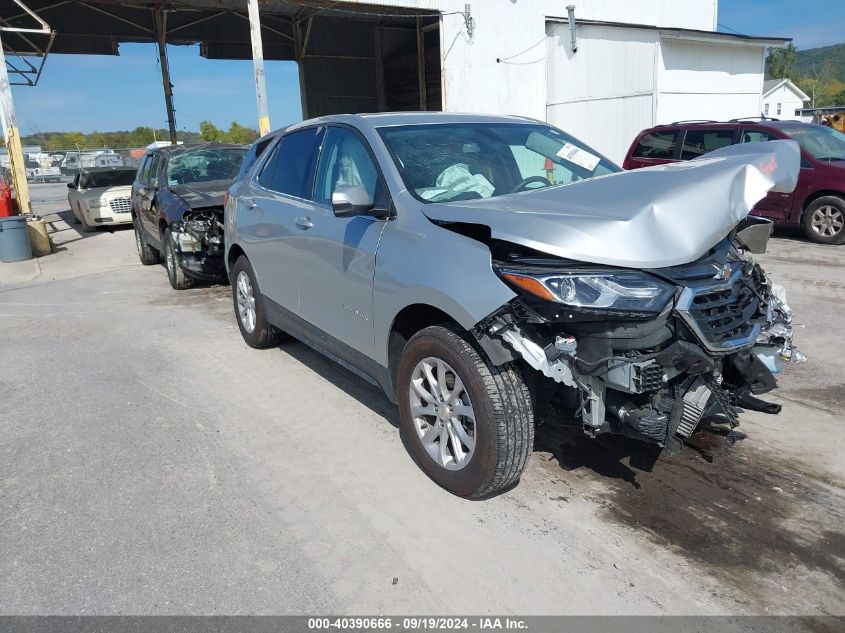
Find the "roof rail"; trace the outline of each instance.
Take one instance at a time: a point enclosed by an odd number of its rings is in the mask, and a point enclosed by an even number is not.
[[[761,116],[740,117],[738,118],[730,119],[729,122],[755,121],[756,120],[764,121],[768,120],[771,121],[779,121],[779,119],[765,116],[761,115]]]
[[[719,122],[715,120],[705,120],[688,120],[676,121],[669,124],[669,125],[692,124],[698,124],[715,123]]]

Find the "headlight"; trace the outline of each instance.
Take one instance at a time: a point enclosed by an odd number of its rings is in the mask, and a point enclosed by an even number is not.
[[[623,311],[660,312],[674,292],[673,286],[643,273],[627,271],[589,272],[573,272],[545,274],[504,269],[497,272],[506,280],[518,288],[532,295],[545,300],[580,308]]]
[[[107,206],[105,202],[99,199],[89,199],[88,204],[89,208],[93,209],[102,207],[103,206]]]

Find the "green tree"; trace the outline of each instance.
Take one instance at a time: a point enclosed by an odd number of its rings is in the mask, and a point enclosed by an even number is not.
[[[84,148],[86,144],[86,138],[82,133],[75,131],[61,134],[60,137],[60,143],[63,149],[74,149],[77,145],[81,148]]]
[[[797,50],[794,44],[790,43],[786,46],[781,48],[771,48],[766,61],[766,76],[771,79],[779,79],[788,78],[793,79],[797,78]]]
[[[200,121],[200,134],[203,140],[211,142],[219,142],[224,140],[225,133],[218,128],[211,122],[207,120]]]
[[[247,127],[233,121],[230,125],[226,138],[228,142],[236,144],[251,144],[258,136],[258,131]]]

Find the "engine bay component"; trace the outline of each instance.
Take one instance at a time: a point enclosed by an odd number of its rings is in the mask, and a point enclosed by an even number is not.
[[[697,431],[720,429],[730,444],[746,436],[737,429],[740,407],[775,414],[781,407],[754,397],[778,387],[776,378],[785,363],[805,360],[793,343],[792,317],[782,288],[773,284],[760,267],[745,255],[747,248],[742,240],[727,238],[708,255],[687,265],[629,273],[604,273],[599,269],[573,274],[564,271],[568,261],[513,256],[514,249],[499,249],[511,258],[508,264],[493,260],[494,271],[518,293],[517,298],[482,324],[484,338],[499,339],[530,367],[572,394],[560,399],[571,403],[572,420],[592,437],[607,432],[624,434],[676,450]],[[754,223],[743,238],[762,250],[766,225]],[[544,304],[566,304],[570,310],[544,309]]]
[[[172,223],[170,229],[179,265],[194,277],[215,281],[226,277],[223,255],[225,246],[223,216],[223,209],[219,207],[207,207],[186,211],[181,221]]]

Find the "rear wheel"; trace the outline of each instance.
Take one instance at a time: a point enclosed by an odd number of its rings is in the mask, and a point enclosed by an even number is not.
[[[277,345],[284,336],[272,326],[267,319],[264,305],[251,264],[245,256],[240,256],[231,269],[231,284],[233,295],[233,303],[238,325],[245,342],[251,347],[259,349]]]
[[[431,326],[415,334],[405,347],[400,360],[397,385],[402,428],[421,467],[435,482],[454,494],[469,498],[486,497],[506,489],[518,480],[526,465],[533,446],[534,424],[531,396],[516,365],[492,366],[457,332],[442,326]]]
[[[165,260],[165,265],[167,272],[169,281],[173,289],[182,290],[191,288],[194,284],[194,279],[186,274],[179,264],[176,251],[173,242],[171,231],[168,229],[164,231],[163,241],[163,245]]]
[[[812,202],[805,211],[803,221],[804,230],[810,240],[821,244],[840,244],[845,242],[845,199],[835,196],[824,196]]]
[[[136,216],[133,220],[133,226],[136,245],[141,263],[144,265],[153,265],[160,263],[160,255],[158,251],[148,245],[141,229],[139,220]]]

